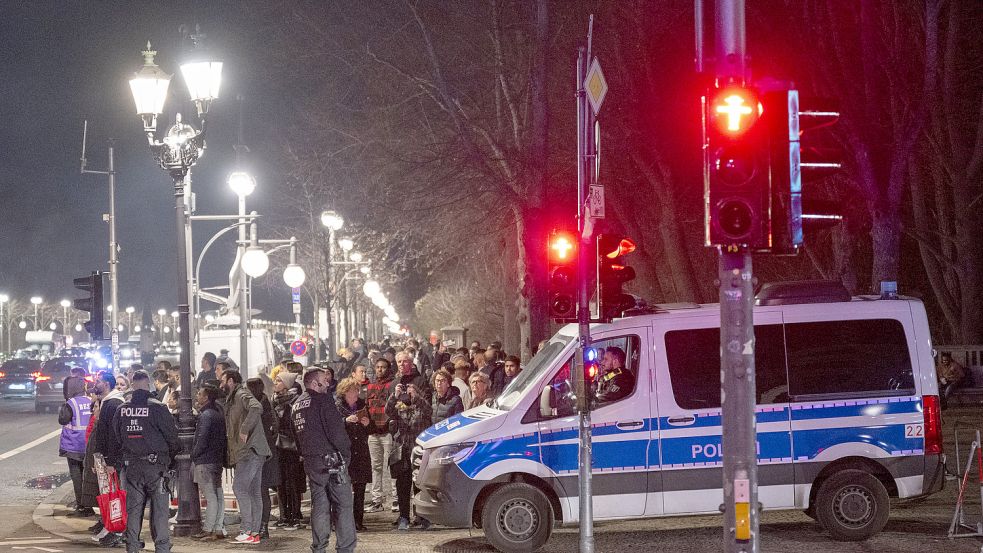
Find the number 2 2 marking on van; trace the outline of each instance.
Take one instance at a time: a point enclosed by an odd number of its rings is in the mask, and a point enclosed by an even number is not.
[[[923,438],[923,425],[919,424],[911,424],[909,425],[905,425],[905,438]]]

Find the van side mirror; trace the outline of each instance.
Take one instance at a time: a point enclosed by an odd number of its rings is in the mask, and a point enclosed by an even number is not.
[[[539,412],[541,418],[548,418],[552,417],[554,413],[551,403],[552,398],[551,387],[546,385],[541,392],[539,404]]]

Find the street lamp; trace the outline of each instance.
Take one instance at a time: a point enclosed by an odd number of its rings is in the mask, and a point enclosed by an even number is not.
[[[37,331],[39,322],[38,319],[38,310],[40,305],[42,304],[43,300],[40,296],[35,296],[30,298],[30,302],[34,305],[34,324],[33,328]]]
[[[354,243],[352,239],[346,238],[342,238],[337,241],[339,245],[345,253],[349,252],[354,248]]]
[[[188,265],[188,235],[187,231],[190,203],[187,196],[191,183],[191,169],[203,154],[205,145],[206,115],[212,101],[218,97],[221,81],[222,61],[204,58],[204,52],[200,47],[203,36],[196,31],[190,38],[196,46],[194,59],[189,60],[181,66],[182,75],[200,119],[200,132],[183,122],[180,113],[176,114],[174,124],[168,128],[162,140],[156,140],[157,118],[163,111],[170,79],[154,62],[155,52],[148,43],[144,54],[144,67],[129,80],[137,112],[143,122],[143,128],[153,155],[159,166],[167,172],[173,181],[177,230],[178,268],[178,311],[180,319],[174,326],[190,329]],[[200,530],[200,508],[197,489],[192,478],[190,455],[194,437],[194,420],[192,410],[192,372],[190,332],[184,332],[180,339],[180,386],[178,426],[182,451],[176,457],[179,479],[179,508],[174,532],[176,536],[187,536]]]
[[[356,251],[349,254],[349,258],[352,262],[357,263],[361,263],[363,260],[363,256],[364,255],[359,252]]]
[[[127,327],[127,338],[129,341],[129,335],[133,332],[132,317],[135,311],[135,307],[131,306],[128,306],[124,309],[128,316]]]
[[[326,210],[321,213],[321,222],[329,231],[327,258],[325,266],[326,286],[326,307],[328,311],[327,323],[328,323],[327,355],[329,362],[331,359],[331,353],[336,346],[335,341],[334,324],[332,314],[333,302],[332,295],[332,286],[331,265],[333,261],[334,255],[335,233],[343,227],[344,219],[338,214],[331,210]]]

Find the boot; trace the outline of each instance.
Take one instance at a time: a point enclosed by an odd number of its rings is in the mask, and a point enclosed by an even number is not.
[[[268,526],[268,522],[266,523],[262,523],[260,532],[259,533],[259,537],[263,539],[267,539],[270,537],[269,532]]]

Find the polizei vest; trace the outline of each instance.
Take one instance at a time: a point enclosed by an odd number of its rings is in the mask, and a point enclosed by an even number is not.
[[[67,405],[72,409],[72,419],[68,424],[63,426],[60,439],[60,449],[65,451],[84,454],[86,449],[86,431],[91,415],[91,400],[85,396],[77,396],[67,400]]]

